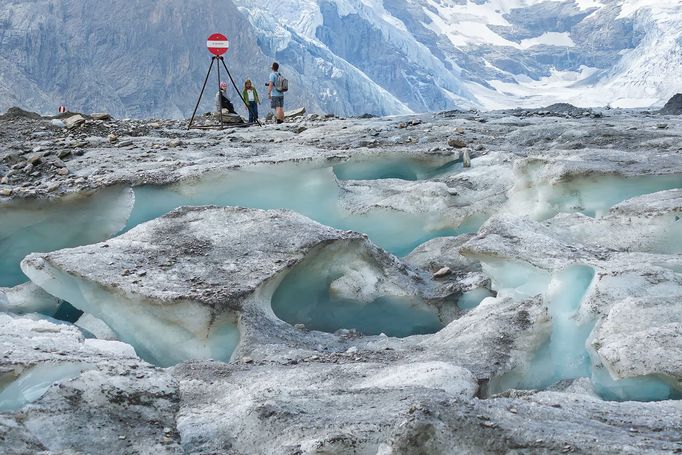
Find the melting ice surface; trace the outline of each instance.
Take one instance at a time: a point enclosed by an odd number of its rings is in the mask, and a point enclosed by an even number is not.
[[[316,169],[275,167],[262,166],[162,187],[152,186],[139,187],[135,189],[136,204],[127,226],[126,231],[141,223],[155,218],[183,205],[204,205],[237,206],[265,209],[285,208],[293,210],[319,222],[340,229],[352,230],[365,233],[378,245],[399,256],[405,255],[421,243],[436,237],[476,231],[484,220],[472,220],[457,227],[435,229],[430,226],[444,226],[445,221],[426,223],[425,218],[440,218],[440,213],[414,214],[398,213],[385,210],[376,210],[366,214],[350,214],[341,208],[339,202],[340,189],[331,168]]]
[[[25,371],[17,378],[0,377],[0,412],[10,412],[15,411],[27,404],[37,400],[42,397],[53,384],[70,380],[76,378],[85,370],[93,368],[93,366],[87,364],[73,363],[60,363],[55,365],[49,364],[45,364],[33,367]]]
[[[630,198],[660,191],[682,187],[682,176],[678,175],[646,176],[632,177],[610,176],[597,175],[593,177],[579,177],[552,183],[545,180],[531,181],[517,184],[510,196],[509,206],[515,213],[532,215],[535,219],[547,219],[561,212],[566,213],[579,212],[592,217],[599,217],[604,215],[611,207]]]
[[[493,288],[498,290],[498,297],[525,298],[541,294],[548,307],[551,320],[551,333],[549,338],[533,356],[529,364],[522,369],[518,369],[492,379],[488,386],[488,394],[499,393],[509,389],[544,389],[562,380],[591,377],[594,391],[606,400],[638,400],[647,401],[674,398],[679,394],[657,377],[647,377],[619,380],[614,380],[604,368],[595,366],[591,359],[587,344],[596,321],[579,321],[576,316],[581,303],[589,291],[595,273],[592,267],[577,265],[552,273],[525,264],[508,261],[494,261],[484,264],[484,269],[493,279]]]
[[[151,363],[163,367],[171,366],[183,361],[193,359],[210,359],[229,361],[239,341],[240,337],[235,315],[228,312],[215,316],[206,307],[191,301],[176,301],[162,305],[155,302],[146,302],[143,297],[132,294],[110,292],[94,282],[66,273],[46,263],[43,267],[30,271],[31,279],[47,292],[70,302],[76,307],[106,322],[119,339],[133,345],[138,356]]]
[[[413,181],[431,178],[435,177],[439,175],[451,173],[462,168],[462,160],[453,160],[442,163],[426,160],[397,158],[395,159],[379,159],[360,161],[350,161],[334,166],[333,169],[334,173],[339,180],[367,180],[386,179],[393,178]]]
[[[371,264],[367,260],[344,251],[332,252],[333,248],[322,254],[308,259],[291,270],[280,284],[272,296],[271,303],[272,309],[276,316],[291,324],[303,324],[309,329],[333,333],[340,329],[354,329],[366,335],[376,335],[383,333],[389,336],[404,337],[411,335],[434,333],[443,327],[435,307],[426,304],[418,298],[392,295],[375,295],[368,301],[358,297],[354,298],[337,285],[345,275],[349,274],[353,277],[345,282],[352,282],[354,286],[367,288],[381,279],[374,276]],[[366,280],[365,284],[359,280]]]
[[[18,201],[6,204],[0,206],[0,286],[9,287],[28,281],[18,265],[24,257],[32,252],[48,252],[60,249],[98,242],[109,238],[125,226],[132,209],[134,200],[132,189],[124,187],[111,187],[90,194],[69,196],[55,201],[40,201],[36,200]]]
[[[529,366],[522,371],[515,371],[491,381],[490,390],[495,393],[509,388],[532,389],[544,389],[561,380],[589,376],[591,368],[590,359],[585,347],[586,340],[594,327],[594,323],[579,323],[575,318],[579,306],[594,276],[594,271],[591,267],[581,266],[574,266],[553,274],[528,266],[505,263],[487,267],[496,278],[495,286],[503,286],[498,295],[515,295],[519,297],[529,297],[544,293],[552,322],[551,337],[535,354]]]

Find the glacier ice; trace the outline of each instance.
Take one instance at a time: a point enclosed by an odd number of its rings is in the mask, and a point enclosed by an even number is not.
[[[0,311],[18,314],[38,313],[53,317],[60,308],[61,300],[47,293],[33,283],[28,282],[11,288],[0,288]]]
[[[595,366],[592,370],[591,378],[594,389],[603,399],[617,401],[658,401],[672,399],[682,400],[682,392],[672,386],[669,379],[665,379],[654,375],[614,380],[609,373],[604,367]]]
[[[0,286],[13,286],[28,280],[18,267],[21,260],[31,252],[49,251],[106,240],[125,226],[132,209],[134,201],[133,191],[129,187],[116,186],[82,194],[76,194],[53,200],[18,200],[0,205]]]
[[[493,286],[509,286],[498,290],[498,295],[519,298],[541,294],[546,302],[551,320],[551,333],[549,339],[534,355],[529,364],[523,368],[492,379],[488,389],[489,393],[496,393],[510,388],[533,389],[543,389],[561,380],[590,376],[591,363],[586,347],[586,341],[594,326],[593,321],[581,321],[576,318],[579,307],[594,277],[594,269],[587,266],[572,266],[551,274],[527,265],[506,263],[493,267],[483,267],[490,273],[494,273]]]
[[[8,412],[15,411],[27,404],[37,400],[44,395],[53,384],[63,382],[77,377],[85,370],[95,367],[91,365],[72,362],[64,362],[55,364],[43,364],[32,367],[22,372],[16,378],[13,372],[0,376],[0,412]]]
[[[399,158],[393,159],[353,160],[333,166],[334,173],[339,180],[370,180],[394,178],[413,181],[431,178],[443,174],[451,173],[462,168],[462,160],[426,160]]]
[[[636,196],[682,187],[682,176],[678,175],[618,176],[617,175],[567,176],[555,180],[542,174],[543,169],[531,164],[510,193],[508,209],[511,213],[527,215],[539,220],[547,219],[559,213],[579,212],[591,217],[600,217],[606,214],[610,208],[621,202]]]
[[[459,250],[462,254],[481,260],[483,269],[491,278],[492,288],[498,296],[485,302],[511,299],[521,304],[531,298],[541,298],[551,322],[551,330],[543,344],[521,363],[509,363],[511,370],[491,378],[486,393],[495,394],[511,388],[544,389],[562,381],[584,377],[590,378],[594,391],[605,400],[660,400],[680,396],[679,381],[679,324],[677,296],[682,284],[675,255],[625,252],[603,248],[598,239],[588,239],[586,244],[576,243],[576,233],[583,232],[579,224],[585,221],[590,227],[602,222],[601,234],[608,236],[610,227],[614,232],[627,224],[639,225],[639,221],[668,216],[673,205],[670,191],[646,196],[647,201],[660,201],[658,208],[650,213],[630,213],[630,209],[641,204],[644,197],[625,202],[598,220],[579,215],[563,216],[541,223],[506,215],[494,217]],[[613,247],[632,248],[635,235],[631,233],[628,237],[606,241]],[[651,240],[645,235],[643,246],[651,246]],[[571,220],[579,225],[567,232]],[[648,232],[648,226],[643,225],[638,233]]]
[[[191,301],[181,300],[170,306],[160,306],[135,295],[122,292],[112,293],[95,283],[64,272],[43,262],[44,268],[35,268],[30,272],[32,281],[53,295],[57,295],[71,302],[80,309],[106,322],[118,339],[123,340],[132,345],[139,356],[151,363],[164,367],[170,366],[187,359],[212,359],[228,361],[239,342],[239,332],[236,322],[236,316],[228,312],[217,318],[213,317],[205,307]]]
[[[331,168],[309,168],[294,165],[290,166],[259,166],[191,180],[168,186],[143,186],[135,188],[135,205],[125,230],[162,215],[178,207],[188,205],[199,205],[238,206],[263,209],[282,208],[293,210],[319,222],[340,229],[347,229],[365,233],[378,245],[397,255],[404,255],[420,244],[432,238],[447,235],[452,235],[477,229],[483,221],[477,219],[467,220],[458,228],[436,213],[429,216],[435,219],[430,223],[424,223],[424,214],[411,214],[379,209],[364,213],[350,213],[341,206],[339,200],[342,191]],[[410,172],[418,172],[413,167]]]
[[[360,249],[346,245],[336,245],[310,255],[285,276],[273,294],[271,300],[272,310],[277,317],[291,324],[304,324],[307,329],[332,332],[342,329],[354,329],[366,335],[376,335],[383,333],[389,336],[402,337],[436,332],[443,327],[436,307],[427,304],[417,296],[407,294],[403,289],[389,284],[381,268]]]

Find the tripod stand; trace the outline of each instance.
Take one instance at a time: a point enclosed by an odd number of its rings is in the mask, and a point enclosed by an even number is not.
[[[192,128],[193,123],[200,103],[202,98],[214,64],[216,63],[217,73],[219,85],[221,81],[220,72],[220,64],[221,63],[224,68],[232,84],[236,91],[238,96],[242,101],[247,109],[254,118],[259,126],[262,126],[257,117],[247,102],[242,96],[229,70],[226,65],[222,56],[213,56],[204,82],[198,99],[188,126],[188,129]],[[223,119],[222,106],[220,106],[219,115],[219,126],[221,130],[223,127]],[[216,60],[221,62],[217,63]]]

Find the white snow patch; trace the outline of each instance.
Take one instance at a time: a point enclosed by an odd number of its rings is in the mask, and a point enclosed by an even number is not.
[[[519,43],[522,49],[528,49],[535,46],[544,45],[562,47],[575,47],[575,44],[568,32],[559,33],[557,32],[546,32],[540,36],[523,40]]]

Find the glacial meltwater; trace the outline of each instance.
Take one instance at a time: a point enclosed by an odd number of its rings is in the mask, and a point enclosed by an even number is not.
[[[382,277],[376,275],[370,259],[356,253],[329,248],[320,254],[313,254],[287,274],[274,293],[271,300],[271,307],[277,317],[291,324],[303,324],[306,328],[327,332],[334,332],[340,329],[354,329],[365,335],[377,335],[383,333],[388,336],[405,337],[410,335],[434,333],[443,327],[436,308],[415,297],[385,294],[375,291],[369,300],[366,296],[352,295],[355,288],[368,288],[381,281]],[[353,288],[348,289],[349,282]]]
[[[435,177],[441,175],[451,173],[462,169],[462,160],[457,160],[439,161],[398,158],[394,159],[387,159],[379,159],[359,161],[348,161],[333,167],[334,173],[339,180],[372,180],[393,178],[411,181],[421,180]]]
[[[24,371],[17,377],[11,377],[11,372],[0,377],[0,412],[11,412],[19,409],[28,403],[35,401],[42,397],[53,384],[77,378],[83,371],[94,368],[94,365],[70,362],[53,364],[48,363],[30,368]]]
[[[486,395],[493,395],[511,389],[528,389],[543,390],[561,381],[582,378],[590,378],[595,392],[603,399],[621,401],[628,400],[651,401],[680,397],[680,393],[662,379],[654,376],[614,380],[599,362],[592,359],[588,348],[589,338],[595,326],[595,320],[581,321],[578,316],[578,311],[589,290],[595,275],[593,267],[575,265],[551,274],[526,264],[508,261],[493,261],[484,265],[484,269],[493,277],[493,289],[498,290],[498,297],[509,297],[520,299],[541,295],[546,302],[551,320],[551,332],[549,337],[532,356],[528,364],[490,380],[486,388]]]
[[[94,243],[110,238],[124,227],[130,216],[134,201],[132,188],[117,186],[69,196],[53,200],[18,200],[0,205],[0,286],[12,286],[28,281],[18,266],[24,257],[32,252],[48,252],[70,247]]]
[[[135,188],[135,206],[125,231],[141,223],[155,218],[183,205],[204,205],[237,206],[266,209],[283,208],[293,210],[319,222],[343,230],[353,230],[367,234],[371,240],[386,250],[399,256],[405,255],[422,243],[436,237],[447,236],[476,231],[485,219],[467,219],[460,226],[443,227],[449,224],[440,212],[425,209],[423,213],[413,214],[382,209],[378,208],[362,214],[349,213],[341,207],[339,199],[342,190],[337,183],[331,168],[313,169],[296,166],[287,167],[260,166],[166,186],[145,186]]]
[[[538,220],[548,219],[559,213],[579,212],[591,217],[600,217],[606,214],[609,209],[618,203],[637,196],[675,188],[682,188],[682,176],[674,174],[670,175],[626,177],[611,175],[598,175],[587,177],[579,177],[555,182],[546,180],[518,182],[510,194],[509,206],[512,212],[520,214],[527,214]]]

